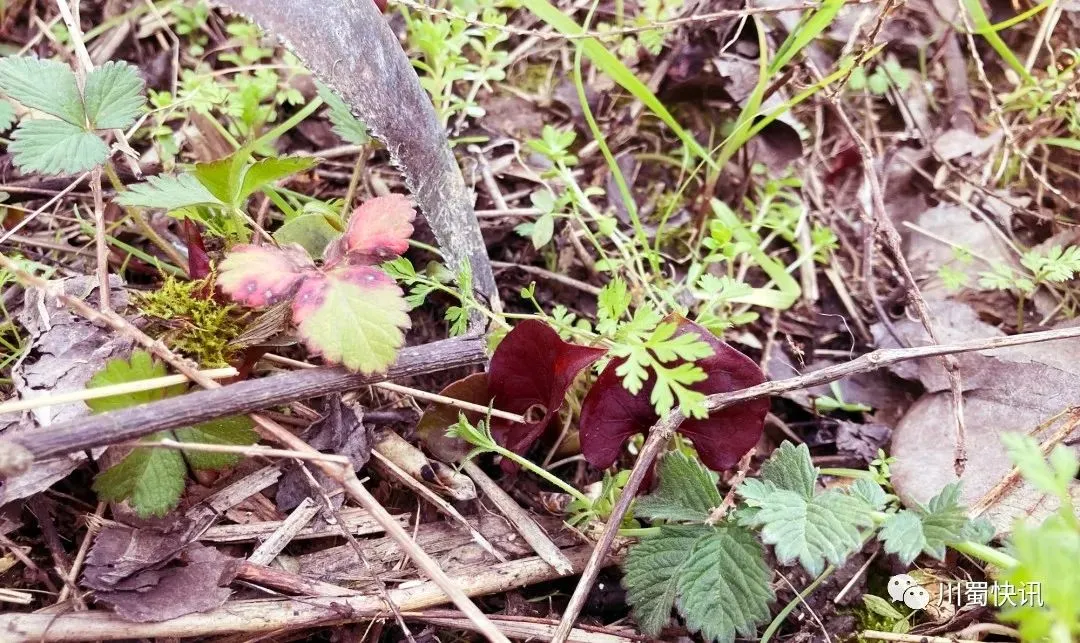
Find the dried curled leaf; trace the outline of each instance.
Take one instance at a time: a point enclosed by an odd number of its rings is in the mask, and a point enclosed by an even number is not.
[[[338,268],[325,274],[316,274],[305,279],[292,304],[292,318],[309,349],[320,354],[329,361],[344,364],[347,368],[368,374],[385,370],[394,360],[404,341],[403,330],[411,326],[402,291],[388,275],[372,266]]]
[[[238,245],[224,258],[219,267],[218,283],[223,292],[239,303],[255,308],[263,308],[287,299],[295,293],[306,276],[314,273],[314,265],[304,249],[297,245],[284,246],[280,249],[269,246]]]
[[[580,437],[583,455],[594,466],[605,468],[614,464],[626,439],[637,433],[646,433],[659,419],[649,398],[653,377],[634,395],[622,386],[622,378],[617,372],[624,360],[612,360],[598,378],[583,402],[580,421]],[[745,402],[716,412],[706,419],[684,421],[678,431],[692,440],[703,463],[715,471],[733,466],[760,438],[769,404],[767,398]],[[696,360],[694,364],[705,371],[708,378],[693,385],[691,389],[707,395],[733,391],[765,382],[765,376],[754,362],[700,326],[678,316],[676,335],[695,333],[713,348],[713,355]]]

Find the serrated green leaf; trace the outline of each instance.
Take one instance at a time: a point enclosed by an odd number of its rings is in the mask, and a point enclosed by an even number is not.
[[[131,125],[141,110],[145,100],[142,94],[144,83],[135,67],[125,62],[117,61],[108,61],[87,75],[83,94],[86,115],[92,129],[125,129]]]
[[[761,528],[762,542],[773,546],[778,560],[783,564],[789,564],[797,560],[814,577],[822,572],[826,561],[835,565],[842,563],[847,556],[862,547],[861,529],[873,526],[872,511],[864,501],[834,489],[808,498],[794,491],[777,488],[772,481],[751,480],[744,481],[738,491],[755,511],[744,514],[744,523]]]
[[[634,511],[637,516],[653,519],[698,522],[703,522],[708,519],[712,510],[720,506],[722,499],[716,484],[717,476],[705,468],[701,463],[679,451],[673,451],[665,455],[659,465],[659,486],[655,492],[637,500]]]
[[[366,145],[370,139],[365,124],[353,116],[350,109],[338,95],[322,83],[317,83],[318,94],[329,108],[329,116],[333,131],[343,140],[354,145]]]
[[[1060,446],[1051,453],[1050,462],[1048,463],[1037,441],[1029,436],[1016,433],[1007,433],[1002,436],[1002,441],[1005,445],[1010,458],[1019,469],[1024,479],[1041,491],[1066,499],[1069,497],[1069,487],[1077,473],[1078,463],[1076,454],[1069,448]]]
[[[411,326],[403,293],[390,277],[376,268],[362,266],[340,268],[320,276],[307,278],[296,295],[292,306],[293,320],[309,349],[323,355],[327,360],[367,374],[384,371],[393,363],[404,340],[402,330]]]
[[[17,121],[14,106],[9,101],[0,99],[0,132],[5,132],[11,128]]]
[[[775,598],[769,585],[770,574],[761,547],[749,531],[730,524],[715,526],[661,526],[659,536],[645,538],[630,549],[624,569],[623,583],[627,590],[627,600],[642,631],[655,636],[669,620],[672,606],[676,602],[689,628],[709,639],[727,643],[734,640],[736,633],[751,638],[758,624],[769,618],[769,603]]]
[[[194,451],[180,451],[158,448],[135,448],[122,460],[96,478],[93,487],[102,499],[113,501],[127,500],[140,516],[162,515],[176,506],[185,486],[188,464],[195,469],[220,469],[235,463],[237,455]],[[162,432],[143,438],[143,442],[154,442],[173,437],[178,441],[237,445],[252,444],[257,440],[249,419],[243,417],[230,417],[211,421],[191,427]],[[112,359],[88,381],[88,388],[128,383],[164,376],[166,372],[165,366],[153,359],[148,352],[139,350],[132,353],[130,360]],[[181,384],[165,388],[117,395],[86,401],[94,412],[106,412],[155,401],[183,393],[188,386]]]
[[[814,488],[818,473],[814,466],[807,446],[803,444],[796,446],[789,442],[785,441],[774,452],[768,460],[762,464],[760,472],[761,479],[772,483],[779,489],[792,491],[804,498],[811,498],[814,493]]]
[[[174,431],[177,440],[183,442],[240,446],[251,445],[257,441],[257,435],[253,429],[252,421],[243,415],[209,421],[188,428],[178,429]],[[213,470],[226,468],[233,465],[241,459],[240,455],[236,454],[189,450],[184,450],[184,457],[192,468],[198,470]]]
[[[193,176],[188,173],[178,175],[161,175],[148,177],[147,181],[128,186],[127,190],[117,195],[116,201],[124,206],[163,209],[167,211],[202,205],[220,206],[224,204],[216,197]]]
[[[887,553],[895,553],[904,563],[911,563],[921,552],[942,560],[948,545],[968,539],[975,528],[968,519],[965,507],[960,504],[960,483],[954,483],[947,486],[924,507],[917,504],[911,509],[903,510],[889,517],[883,525],[878,535]]]
[[[0,60],[0,91],[26,107],[52,115],[85,130],[86,122],[82,102],[73,70],[66,64],[57,61],[45,60],[22,56],[10,56]]]
[[[167,370],[164,364],[153,359],[148,352],[139,350],[133,352],[129,360],[119,359],[109,360],[104,367],[92,376],[86,386],[90,388],[129,383],[166,376]],[[94,413],[102,413],[156,401],[183,393],[187,385],[181,384],[169,387],[87,400],[86,403]]]
[[[268,158],[262,159],[250,165],[244,173],[242,182],[234,204],[239,205],[255,192],[271,185],[278,180],[293,175],[311,168],[318,162],[314,157],[282,157],[280,158]]]
[[[693,550],[695,542],[711,529],[700,526],[661,526],[659,536],[645,538],[630,548],[624,567],[623,585],[627,591],[627,602],[632,606],[634,616],[643,632],[655,636],[670,619],[676,596],[679,574]]]
[[[102,500],[115,501],[128,500],[137,513],[142,517],[163,515],[177,505],[185,487],[187,468],[180,452],[171,449],[153,448],[136,448],[116,465],[97,476],[92,487]],[[143,439],[150,442],[157,441],[168,435],[163,433]]]
[[[769,604],[775,598],[769,583],[771,573],[764,560],[764,552],[752,533],[735,525],[723,525],[698,540],[677,577],[677,604],[689,630],[701,633],[705,639],[726,643],[734,641],[736,634],[744,638],[753,638],[757,626],[770,618]]]
[[[109,153],[108,147],[97,135],[80,127],[61,120],[24,120],[13,136],[13,141],[9,148],[14,157],[14,162],[23,173],[38,172],[45,174],[74,174],[89,170],[105,161]]]
[[[866,608],[872,613],[883,617],[890,620],[900,620],[905,617],[888,601],[878,596],[871,594],[863,594],[863,601]]]

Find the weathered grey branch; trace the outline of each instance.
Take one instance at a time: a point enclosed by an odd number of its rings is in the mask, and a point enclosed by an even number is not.
[[[366,376],[335,367],[296,371],[236,383],[217,389],[200,390],[185,395],[13,435],[0,442],[0,451],[4,450],[4,442],[13,442],[27,450],[35,459],[64,454],[138,438],[155,432],[189,425],[222,417],[243,414],[294,401],[351,390],[383,380],[395,379],[481,363],[485,358],[485,340],[477,337],[445,340],[401,350],[395,365],[384,375]]]
[[[453,271],[464,262],[471,264],[475,290],[489,299],[497,296],[494,278],[469,194],[441,123],[409,60],[383,16],[372,0],[290,0],[286,2],[266,2],[262,0],[217,0],[220,5],[246,15],[282,39],[314,75],[339,94],[376,137],[383,141],[394,163],[402,170],[408,185],[437,238]]]

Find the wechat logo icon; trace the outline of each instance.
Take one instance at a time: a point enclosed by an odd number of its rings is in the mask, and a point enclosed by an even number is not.
[[[920,610],[926,607],[930,601],[930,594],[926,589],[918,585],[914,578],[906,574],[900,574],[890,578],[887,588],[889,594],[893,601],[902,602],[908,607],[914,610]]]

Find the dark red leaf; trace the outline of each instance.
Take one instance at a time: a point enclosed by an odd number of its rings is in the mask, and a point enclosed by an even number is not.
[[[613,360],[605,369],[584,399],[580,420],[580,438],[583,454],[590,463],[599,468],[606,468],[615,463],[626,439],[633,435],[646,432],[659,420],[649,399],[654,379],[649,379],[636,396],[622,387],[621,378],[615,372],[622,360]],[[711,469],[720,470],[734,466],[759,440],[769,406],[768,399],[750,401],[724,409],[703,420],[685,420],[678,431],[692,440],[703,463]],[[707,379],[693,386],[693,390],[706,394],[729,392],[765,382],[765,376],[754,362],[700,326],[686,319],[679,319],[677,334],[695,332],[714,349],[714,355],[694,362],[706,372]]]
[[[211,273],[211,265],[210,258],[205,247],[202,235],[198,227],[192,220],[185,218],[182,222],[182,228],[184,240],[187,247],[188,259],[188,270],[189,278],[193,280],[203,279]]]
[[[579,372],[600,358],[607,350],[564,342],[547,324],[536,320],[528,320],[519,324],[504,338],[495,351],[490,363],[488,385],[497,409],[532,417],[538,416],[537,420],[525,426],[499,421],[492,422],[493,435],[507,448],[522,455],[543,434],[561,406],[568,390]],[[511,463],[505,463],[504,468],[513,468]]]

